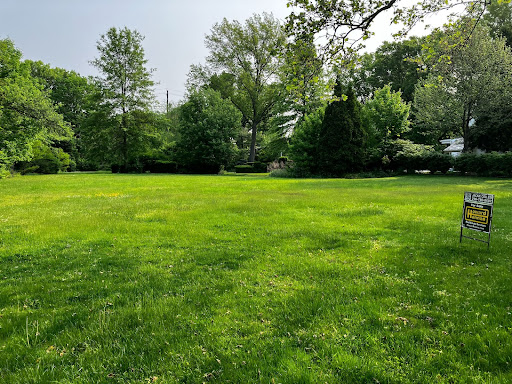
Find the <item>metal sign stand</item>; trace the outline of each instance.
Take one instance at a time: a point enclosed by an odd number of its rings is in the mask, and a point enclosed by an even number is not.
[[[469,192],[465,192],[460,234],[460,243],[462,242],[462,238],[465,238],[485,243],[487,243],[489,250],[492,228],[492,221],[494,201],[494,195],[490,194],[486,194]],[[473,237],[463,235],[464,228],[479,232],[487,233],[488,237],[487,241]]]

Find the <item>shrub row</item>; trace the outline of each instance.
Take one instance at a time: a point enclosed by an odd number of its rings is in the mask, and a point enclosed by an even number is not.
[[[481,176],[504,177],[512,177],[512,152],[500,153],[492,152],[479,155],[469,154],[463,154],[456,158],[455,157],[454,165],[455,169],[461,173],[474,174]]]
[[[112,173],[139,173],[143,172],[158,173],[177,173],[177,163],[173,161],[169,161],[152,159],[146,159],[142,158],[138,163],[125,165],[113,164],[111,165],[111,169]]]
[[[425,152],[418,154],[397,154],[389,165],[392,170],[405,170],[409,173],[413,173],[416,171],[428,170],[432,173],[439,172],[446,173],[453,165],[453,159],[451,156],[437,152]]]
[[[263,173],[267,172],[267,165],[266,163],[256,162],[251,162],[253,163],[249,163],[241,165],[236,165],[235,168],[235,172],[238,173]]]
[[[455,158],[448,155],[436,152],[424,152],[426,153],[410,155],[397,154],[389,165],[392,170],[405,170],[409,173],[422,170],[429,170],[431,173],[438,172],[446,173],[452,167],[463,174],[468,174],[481,176],[504,177],[512,177],[512,152],[502,153],[498,153],[494,152],[482,154],[462,154]]]
[[[157,173],[177,173],[178,168],[177,163],[173,161],[155,160],[156,161],[151,161],[146,163],[143,168],[144,172]]]

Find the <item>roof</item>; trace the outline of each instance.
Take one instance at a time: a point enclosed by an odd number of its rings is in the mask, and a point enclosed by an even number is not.
[[[462,152],[464,149],[464,145],[463,143],[461,144],[452,144],[446,148],[445,147],[444,152]]]
[[[464,139],[462,138],[453,138],[455,139],[450,139],[440,140],[441,145],[442,144],[449,145],[448,147],[444,149],[444,152],[462,152],[464,149]]]

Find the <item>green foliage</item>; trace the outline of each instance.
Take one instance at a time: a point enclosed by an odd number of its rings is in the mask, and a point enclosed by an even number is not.
[[[345,89],[338,83],[335,88],[334,95],[338,99],[327,106],[319,135],[318,148],[320,171],[321,175],[339,177],[347,173],[357,172],[363,168],[364,160],[365,133],[362,126],[361,119],[361,107],[351,86]]]
[[[296,39],[314,39],[319,35],[323,36],[320,51],[321,58],[339,61],[343,64],[352,61],[354,57],[353,53],[364,47],[364,41],[372,36],[371,27],[377,18],[387,18],[390,24],[401,24],[404,28],[397,34],[404,36],[415,25],[426,17],[441,11],[463,7],[468,18],[479,19],[487,4],[486,0],[479,0],[466,7],[466,2],[462,0],[447,0],[443,1],[427,0],[412,3],[391,1],[353,0],[354,1],[342,0],[320,1],[314,0],[288,0],[288,6],[294,9],[288,17],[286,26],[288,33]]]
[[[234,168],[236,173],[263,173],[267,172],[266,165],[267,164],[257,162],[250,164],[236,165]]]
[[[415,119],[412,129],[412,136],[416,142],[427,144],[438,144],[440,139],[451,137],[457,137],[461,135],[461,119],[460,117],[463,113],[463,107],[444,85],[442,78],[431,75],[427,78],[419,82],[415,95],[415,99],[413,104],[413,108]]]
[[[473,146],[482,150],[504,152],[512,150],[512,104],[507,105],[490,105],[488,109],[480,111],[475,124],[470,129],[469,133],[470,141]],[[504,93],[508,91],[503,89]]]
[[[490,1],[486,8],[486,12],[483,17],[483,21],[489,28],[493,37],[496,38],[501,37],[505,38],[506,42],[509,47],[512,46],[512,4],[508,1]]]
[[[283,87],[278,82],[278,75],[281,65],[281,57],[280,52],[285,44],[285,35],[278,20],[271,15],[265,13],[261,15],[255,15],[247,20],[243,25],[237,21],[231,22],[225,19],[220,23],[215,24],[206,39],[205,43],[210,53],[207,58],[207,67],[193,67],[189,76],[189,84],[196,89],[198,84],[211,86],[229,100],[242,113],[244,122],[251,133],[249,161],[254,161],[256,157],[256,143],[260,127],[266,123],[272,115],[275,104],[284,97]]]
[[[21,162],[16,165],[15,169],[19,171],[23,174],[29,173],[52,174],[60,172],[64,172],[68,170],[72,164],[69,153],[64,152],[62,148],[57,148],[49,146],[39,141],[32,144],[32,159],[29,161]]]
[[[368,135],[368,141],[375,146],[384,144],[391,140],[395,140],[403,136],[403,134],[409,130],[409,116],[410,106],[401,99],[401,92],[393,92],[390,85],[387,85],[382,88],[375,90],[373,98],[366,102],[363,107],[362,112],[363,121]]]
[[[70,71],[60,68],[52,68],[47,64],[45,64],[40,61],[25,61],[26,65],[29,65],[31,76],[39,81],[57,108],[57,112],[61,114],[66,122],[68,122],[74,132],[79,132],[79,128],[82,121],[87,110],[87,98],[91,93],[95,91],[95,84],[90,79],[81,76],[74,71]]]
[[[53,146],[60,146],[71,155],[74,160],[82,167],[86,161],[82,152],[82,141],[83,137],[82,126],[89,113],[93,111],[96,107],[91,105],[91,96],[97,91],[95,82],[89,78],[83,77],[73,71],[69,71],[59,68],[51,68],[50,66],[39,61],[34,62],[25,60],[25,64],[29,66],[32,77],[37,80],[48,94],[56,108],[57,112],[61,114],[65,122],[68,123],[74,135],[72,140],[59,143],[54,143]]]
[[[322,60],[318,57],[315,45],[312,38],[306,39],[298,39],[288,42],[284,51],[284,63],[281,71],[282,81],[285,85],[289,95],[290,110],[293,110],[295,118],[303,119],[307,114],[311,113],[323,105],[323,98],[326,98],[327,85],[323,79],[324,73]]]
[[[3,165],[1,166],[0,167],[0,179],[3,179],[9,177],[11,174],[10,170],[9,172]]]
[[[69,127],[64,123],[62,116],[57,113],[47,94],[38,83],[31,76],[28,66],[20,62],[21,54],[10,40],[0,40],[0,167],[10,167],[16,162],[29,160],[31,156],[31,143],[35,140],[41,140],[45,141],[69,139],[70,133]]]
[[[433,173],[439,172],[443,173],[447,173],[449,169],[453,166],[453,158],[446,154],[430,151],[425,151],[414,154],[406,153],[399,153],[396,155],[391,163],[391,167],[396,170],[405,170],[409,173],[413,173],[416,171],[429,171]]]
[[[291,138],[289,151],[290,157],[294,163],[293,169],[297,176],[307,176],[320,174],[321,167],[320,162],[320,135],[325,114],[325,108],[320,108],[310,114],[306,115],[303,121],[296,128]]]
[[[387,151],[390,160],[387,168],[394,170],[405,170],[410,173],[413,173],[417,170],[428,170],[428,168],[424,168],[426,163],[425,159],[433,152],[433,147],[413,143],[407,140],[396,140],[391,142]]]
[[[429,51],[435,53],[428,60],[432,66],[431,75],[416,89],[414,108],[417,123],[414,128],[418,136],[423,136],[432,144],[443,138],[461,134],[464,138],[465,150],[476,147],[470,140],[476,135],[471,134],[470,122],[474,119],[478,121],[479,116],[490,116],[491,111],[497,112],[496,119],[508,114],[512,98],[512,52],[503,39],[493,40],[489,35],[488,30],[480,26],[475,27],[472,22],[465,23],[462,21],[432,35],[427,46]],[[479,129],[489,128],[482,119]],[[465,41],[464,45],[460,46],[460,41]]]
[[[142,44],[144,37],[138,32],[125,28],[121,29],[111,28],[98,40],[97,48],[100,56],[90,63],[98,69],[102,76],[99,80],[101,87],[100,100],[101,104],[95,112],[98,116],[90,116],[94,122],[88,132],[92,136],[103,136],[104,130],[110,142],[114,143],[113,148],[100,147],[110,160],[128,167],[129,163],[135,161],[140,153],[146,150],[143,146],[148,144],[154,136],[154,131],[150,121],[151,115],[149,111],[154,98],[152,88],[154,83],[151,79],[151,70],[146,68],[147,61]],[[92,139],[98,144],[103,140]]]
[[[189,96],[189,100],[180,108],[181,121],[179,131],[179,135],[176,146],[176,158],[178,162],[187,172],[196,173],[218,173],[222,166],[227,166],[234,161],[237,151],[235,140],[241,128],[241,113],[228,101],[222,98],[219,92],[209,89],[205,89],[193,93]]]
[[[289,167],[284,167],[286,168],[280,168],[272,170],[269,174],[269,177],[276,178],[293,178],[297,177],[293,170]]]
[[[355,68],[349,71],[348,75],[353,79],[356,94],[364,99],[369,99],[375,90],[380,89],[389,84],[393,92],[400,92],[403,99],[407,102],[412,102],[414,98],[414,92],[416,85],[420,79],[426,77],[426,71],[422,71],[418,61],[421,57],[423,38],[412,37],[403,41],[385,42],[373,53],[366,53],[361,56],[356,64]]]
[[[456,158],[454,165],[456,170],[464,174],[475,174],[481,176],[489,176],[512,177],[512,152],[502,153],[491,152],[483,154],[464,153]]]
[[[153,173],[176,173],[178,169],[178,166],[176,162],[172,161],[158,160],[154,161],[144,165],[144,170]]]
[[[298,125],[291,139],[290,150],[290,156],[293,161],[293,172],[300,177],[320,175],[339,177],[362,169],[364,164],[365,136],[361,121],[361,108],[351,87],[347,87],[345,92],[339,82],[335,88],[335,100],[324,109],[320,109],[305,117],[304,121]]]

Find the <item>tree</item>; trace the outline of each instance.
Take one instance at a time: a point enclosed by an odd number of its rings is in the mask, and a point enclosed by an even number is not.
[[[364,160],[364,155],[365,133],[362,127],[360,105],[351,86],[343,87],[338,81],[334,90],[334,95],[337,99],[328,105],[326,109],[319,137],[319,150],[320,170],[323,175],[339,177],[347,173],[359,171],[363,166]]]
[[[297,39],[288,43],[284,52],[284,60],[282,72],[282,81],[286,86],[289,96],[290,109],[294,112],[294,117],[303,120],[306,115],[316,110],[321,106],[326,95],[327,85],[324,80],[324,73],[323,64],[317,54],[316,48],[313,39],[303,40]]]
[[[469,23],[465,25],[470,32],[470,37],[465,38],[465,31],[454,25],[435,35],[430,51],[438,52],[429,59],[437,64],[432,66],[432,73],[416,90],[414,107],[417,123],[415,129],[419,133],[437,140],[450,133],[463,136],[466,150],[476,147],[471,141],[471,120],[478,120],[480,116],[488,115],[490,111],[508,111],[511,100],[512,78],[512,53],[502,38],[493,40],[486,28]],[[462,38],[467,42],[463,45],[458,44]]]
[[[241,127],[241,114],[229,101],[222,98],[219,92],[209,89],[204,89],[191,94],[187,102],[180,107],[180,125],[177,143],[177,161],[188,171],[194,173],[218,173],[222,166],[226,166],[233,161],[237,151],[235,141]]]
[[[57,113],[50,99],[39,83],[31,77],[29,67],[21,61],[21,53],[10,40],[0,40],[0,167],[10,167],[16,162],[30,160],[32,153],[31,146],[37,139],[47,143],[56,140],[69,139],[70,135],[69,127],[64,123],[62,116]]]
[[[295,174],[302,177],[321,174],[320,157],[320,135],[325,114],[325,108],[320,108],[306,116],[296,127],[290,140],[290,155],[294,165],[293,169]]]
[[[101,87],[102,107],[98,113],[105,114],[109,117],[109,122],[103,127],[97,127],[109,131],[108,136],[113,143],[108,145],[109,152],[104,152],[111,160],[127,168],[130,162],[134,162],[144,150],[141,145],[151,139],[154,135],[148,120],[150,108],[154,99],[152,87],[154,83],[151,79],[152,70],[146,68],[147,61],[142,45],[143,37],[139,32],[130,30],[126,27],[122,29],[110,28],[106,34],[102,35],[96,46],[100,55],[90,63],[100,71],[102,77],[98,79]]]
[[[31,76],[38,80],[53,102],[56,108],[57,112],[61,114],[70,127],[74,135],[73,140],[69,140],[62,142],[55,142],[52,146],[61,148],[72,155],[73,159],[82,167],[83,163],[81,136],[81,128],[84,120],[90,111],[88,111],[90,105],[88,102],[90,95],[97,91],[94,83],[92,79],[84,77],[73,71],[69,71],[61,68],[53,68],[39,61],[24,61],[30,68]]]
[[[416,85],[420,78],[424,77],[425,73],[420,71],[420,67],[418,63],[422,50],[423,38],[412,37],[404,41],[398,42],[385,42],[375,51],[375,62],[373,66],[373,86],[377,89],[389,84],[393,92],[401,92],[401,98],[407,102],[412,102],[414,95],[414,90]]]
[[[512,46],[512,4],[509,2],[498,2],[490,2],[487,7],[487,11],[483,17],[484,23],[489,27],[491,34],[494,38],[504,37],[508,46]]]
[[[371,98],[375,90],[383,87],[389,85],[394,92],[400,91],[403,99],[407,102],[412,102],[414,95],[415,86],[420,79],[426,77],[426,71],[422,71],[420,65],[420,61],[422,49],[423,38],[412,37],[403,41],[385,42],[372,53],[365,53],[359,56],[352,67],[345,68],[346,76],[352,79],[356,93],[360,99],[367,100]]]
[[[272,115],[273,108],[278,100],[283,97],[283,89],[279,84],[279,72],[281,68],[282,61],[279,54],[285,44],[285,34],[278,21],[271,15],[265,13],[261,15],[255,15],[247,20],[244,25],[236,21],[230,22],[225,19],[220,23],[214,25],[210,34],[206,36],[206,46],[210,52],[205,67],[193,67],[189,79],[189,84],[198,83],[204,85],[209,83],[213,75],[222,76],[221,87],[215,89],[221,92],[224,97],[230,100],[233,104],[242,114],[244,122],[248,125],[251,132],[251,141],[248,161],[253,162],[256,156],[256,145],[258,130]]]
[[[387,85],[382,88],[375,91],[373,98],[366,103],[363,108],[363,115],[367,132],[372,138],[377,145],[391,141],[400,138],[403,134],[409,130],[409,121],[408,121],[410,106],[402,100],[401,92],[393,92],[390,85]]]
[[[362,42],[372,35],[370,28],[375,20],[382,15],[387,15],[391,24],[403,24],[402,35],[406,33],[409,29],[428,15],[447,9],[455,9],[456,6],[467,5],[466,13],[479,19],[484,11],[487,4],[487,0],[479,0],[468,3],[464,0],[448,0],[444,1],[432,0],[423,0],[412,4],[403,0],[386,0],[382,1],[364,0],[333,0],[329,1],[317,0],[290,0],[287,5],[298,9],[288,16],[286,27],[289,34],[302,39],[322,37],[321,57],[325,59],[340,59],[344,61],[353,59],[352,54],[363,47]]]

